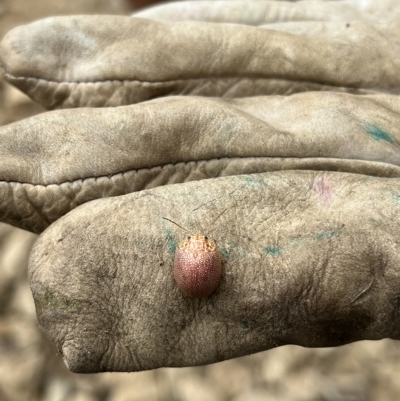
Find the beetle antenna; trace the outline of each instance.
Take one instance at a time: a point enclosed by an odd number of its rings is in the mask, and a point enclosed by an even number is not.
[[[162,217],[163,219],[168,221],[174,224],[183,230],[190,234],[191,234],[190,231],[186,229],[177,223],[167,218],[163,217]]]
[[[220,217],[225,213],[227,209],[226,209],[222,211],[212,222],[208,227],[205,235],[206,237],[209,234],[210,230],[210,229],[219,218]]]

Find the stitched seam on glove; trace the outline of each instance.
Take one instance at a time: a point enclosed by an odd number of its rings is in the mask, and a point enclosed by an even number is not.
[[[271,76],[246,76],[242,75],[230,76],[222,75],[224,76],[210,76],[195,78],[180,79],[161,81],[162,80],[154,81],[143,81],[135,79],[108,79],[92,81],[58,81],[26,76],[15,76],[9,73],[4,72],[5,77],[10,80],[17,80],[24,81],[33,80],[37,82],[43,82],[49,84],[54,84],[58,85],[65,84],[74,84],[78,85],[85,84],[110,83],[118,83],[122,84],[127,83],[135,83],[152,85],[194,81],[213,80],[224,80],[224,81],[245,79],[254,80],[272,80],[286,82],[292,82],[307,83],[326,87],[343,88],[348,88],[356,90],[360,90],[373,93],[381,89],[368,88],[352,86],[335,85],[334,83],[322,82],[298,79],[289,79]]]
[[[27,185],[35,187],[39,187],[60,186],[66,184],[73,184],[79,182],[83,182],[87,180],[95,180],[105,178],[110,180],[119,175],[122,175],[134,172],[149,171],[157,169],[161,170],[168,167],[182,165],[206,163],[216,161],[222,161],[251,160],[268,160],[281,159],[285,161],[292,160],[302,160],[306,162],[311,161],[323,160],[326,162],[332,161],[333,163],[337,161],[346,162],[358,162],[362,164],[365,163],[371,166],[371,164],[381,166],[386,166],[394,170],[399,170],[398,177],[400,177],[400,166],[384,162],[374,161],[359,159],[343,159],[327,157],[310,157],[306,158],[300,157],[291,157],[287,158],[283,157],[253,156],[241,157],[204,159],[200,160],[183,161],[174,163],[168,163],[163,165],[120,171],[115,173],[96,176],[85,177],[63,182],[59,183],[41,184],[34,184],[27,182],[8,180],[0,180],[0,183],[6,183],[10,185],[15,184]],[[280,170],[272,170],[269,172],[285,170],[283,171],[296,170],[312,170],[317,171],[326,170],[325,166],[320,169],[316,169],[315,166],[310,167],[284,168]],[[331,170],[334,172],[347,172],[347,170]],[[256,174],[257,172],[253,173],[239,173],[234,175],[251,174]],[[367,175],[369,174],[364,174],[356,173],[362,175]]]

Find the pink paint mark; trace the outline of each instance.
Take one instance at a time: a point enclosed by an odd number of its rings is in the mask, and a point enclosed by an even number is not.
[[[332,202],[334,198],[334,193],[333,184],[329,178],[325,176],[323,176],[320,178],[314,179],[311,187],[312,191],[314,191],[318,197],[320,203],[325,207],[329,207]]]

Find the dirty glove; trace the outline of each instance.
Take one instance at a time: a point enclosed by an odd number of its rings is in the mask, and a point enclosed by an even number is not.
[[[72,107],[94,107],[126,105],[168,95],[193,95],[226,97],[230,98],[271,94],[290,94],[312,90],[330,90],[354,93],[368,93],[371,89],[399,94],[400,86],[398,50],[399,25],[400,7],[395,0],[386,10],[384,22],[380,18],[384,12],[373,2],[360,1],[280,3],[272,1],[239,1],[185,2],[156,7],[137,15],[162,19],[162,14],[171,19],[171,14],[195,17],[199,19],[222,20],[221,13],[237,23],[236,15],[240,13],[242,23],[268,23],[259,27],[242,25],[187,21],[172,23],[146,19],[115,16],[90,16],[50,18],[15,29],[4,38],[1,46],[2,62],[6,79],[47,108]],[[320,20],[322,15],[329,21]]]
[[[344,19],[339,3],[336,22],[276,24],[277,29],[201,22],[168,23],[125,17],[80,17],[50,18],[12,31],[2,40],[1,59],[7,79],[49,108],[79,106],[126,106],[115,108],[82,108],[54,111],[0,128],[0,218],[7,222],[38,233],[49,227],[39,238],[31,255],[30,277],[39,322],[73,372],[126,371],[210,363],[286,344],[309,346],[335,346],[362,339],[399,338],[398,295],[400,180],[399,131],[398,22],[375,22],[373,14],[353,9],[358,19]],[[225,261],[220,285],[210,297],[196,300],[183,295],[171,274],[175,252],[186,233],[162,217],[168,217],[192,232],[202,232],[224,208],[211,233]],[[274,3],[274,7],[298,8],[298,4]],[[288,97],[255,95],[288,94],[302,92]],[[145,100],[176,94],[185,96]]]

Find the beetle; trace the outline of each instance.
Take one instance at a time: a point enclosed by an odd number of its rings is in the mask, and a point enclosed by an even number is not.
[[[173,221],[165,217],[162,218],[171,222],[189,234],[185,239],[181,241],[175,254],[174,265],[174,277],[178,286],[183,293],[192,298],[202,298],[207,297],[212,294],[219,285],[221,277],[222,265],[225,261],[222,259],[215,240],[208,238],[209,229],[227,209],[226,209],[218,215],[210,225],[206,234],[191,234],[190,231]]]

